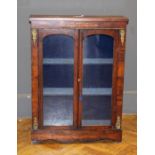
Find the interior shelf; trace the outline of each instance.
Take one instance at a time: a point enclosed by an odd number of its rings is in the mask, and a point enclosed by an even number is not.
[[[110,88],[83,88],[83,90],[82,94],[85,95],[111,95],[112,93],[112,89]]]
[[[100,64],[98,65],[103,64],[113,64],[113,59],[107,58],[85,58],[83,63],[86,65],[89,64],[96,64],[94,65]]]
[[[47,119],[49,120],[44,120],[44,125],[47,126],[52,126],[50,125],[57,126],[68,125],[72,125],[72,120],[58,119]],[[52,117],[53,118],[56,116]]]
[[[43,95],[46,96],[52,96],[67,95],[73,95],[73,88],[44,88],[43,91]],[[86,95],[108,95],[106,96],[112,95],[112,89],[110,88],[83,88],[83,93],[81,94]]]
[[[90,126],[96,125],[100,126],[101,124],[101,126],[104,125],[110,125],[111,124],[111,120],[106,120],[102,119],[104,120],[82,120],[82,125],[87,126],[91,125]]]
[[[47,65],[46,64],[48,65],[49,64],[53,65],[51,64],[59,64],[57,65],[62,64],[73,64],[74,60],[74,59],[69,58],[71,59],[63,58],[44,58],[43,60],[43,64]]]
[[[48,96],[53,96],[66,95],[73,95],[73,88],[44,88],[43,91],[43,95]]]
[[[74,63],[74,59],[69,58],[71,59],[64,58],[66,59],[62,58],[44,58],[43,60],[43,64],[48,65],[57,64],[55,65],[68,64],[72,64]],[[107,58],[85,58],[83,61],[84,65],[93,64],[95,65],[100,64],[98,65],[103,64],[113,64],[113,59]]]

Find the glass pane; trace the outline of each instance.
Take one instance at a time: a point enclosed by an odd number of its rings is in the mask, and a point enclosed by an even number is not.
[[[84,96],[83,99],[83,111],[84,111],[83,115],[83,119],[82,124],[85,125],[110,125],[111,122],[109,118],[111,117],[111,104],[109,104],[111,101],[111,96],[106,96],[100,95],[102,96]]]
[[[60,87],[58,88],[65,87],[73,87],[73,65],[44,65],[43,68],[43,75],[44,79],[43,81],[44,87]]]
[[[69,36],[63,35],[52,35],[45,37],[43,41],[43,48],[44,54],[43,52],[44,58],[73,58],[73,46],[74,48],[73,38]]]
[[[84,70],[83,74],[84,73],[83,85],[84,89],[85,87],[88,88],[103,88],[101,87],[111,88],[112,86],[112,65],[104,65],[100,64],[102,65],[84,65]]]
[[[43,125],[48,126],[55,126],[72,125],[73,123],[73,69],[73,59],[74,47],[73,38],[69,36],[63,35],[52,35],[45,37],[43,40]]]
[[[72,109],[73,111],[72,107],[73,103],[72,96],[44,96],[44,125],[49,126],[53,125],[57,126],[62,125],[71,125],[72,123],[72,118],[73,116]]]
[[[82,110],[82,125],[85,126],[102,125],[100,126],[106,125],[110,125],[111,123],[111,109],[112,83],[112,79],[113,57],[113,39],[111,36],[103,35],[92,35],[85,38],[83,43],[84,45],[83,58],[84,56],[83,63],[83,80],[82,101],[82,105],[83,103]]]
[[[84,40],[84,58],[113,58],[113,38],[111,36],[103,35],[93,35],[86,37]]]

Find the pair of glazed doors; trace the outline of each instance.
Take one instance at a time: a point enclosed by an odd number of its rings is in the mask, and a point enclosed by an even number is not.
[[[117,63],[118,48],[120,39],[119,30],[115,29],[85,29],[81,30],[77,29],[38,29],[38,53],[39,83],[38,82],[39,90],[39,102],[41,123],[43,127],[48,126],[64,126],[76,128],[95,126],[113,126],[116,120],[115,109],[117,103],[115,99]]]

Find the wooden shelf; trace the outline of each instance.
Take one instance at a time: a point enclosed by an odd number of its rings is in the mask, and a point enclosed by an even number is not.
[[[47,126],[52,126],[50,125],[57,126],[68,125],[72,125],[72,120],[67,119],[69,120],[63,119],[59,119],[53,120],[55,119],[51,119],[49,120],[44,120],[44,125]]]
[[[44,88],[43,91],[43,95],[46,96],[54,96],[69,95],[73,95],[73,88]],[[95,95],[99,96],[97,95],[104,95],[108,96],[110,95],[111,97],[112,93],[112,89],[110,88],[83,88],[83,93],[81,94],[91,96]]]
[[[83,61],[84,65],[89,65],[89,64],[93,65],[94,63],[94,65],[107,64],[113,64],[113,59],[105,58],[86,58],[88,59],[84,59],[84,63]]]
[[[45,65],[55,65],[55,64],[57,65],[72,64],[74,63],[74,59],[68,58],[70,59],[66,58],[67,59],[63,58],[44,58],[43,63]],[[96,65],[107,64],[113,64],[113,59],[107,58],[86,58],[85,60],[84,58],[83,64],[86,65],[90,65],[88,64],[92,65]]]
[[[83,95],[112,95],[112,89],[110,88],[83,88]]]
[[[55,65],[69,64],[73,64],[74,63],[74,59],[69,58],[71,59],[69,59],[65,58],[67,59],[63,58],[44,58],[43,60],[43,64],[48,65],[53,65],[57,64]]]
[[[43,95],[46,96],[55,96],[68,95],[73,95],[73,88],[44,88],[43,91]]]
[[[103,120],[82,120],[82,126],[100,126],[107,125],[111,125],[111,120],[109,120],[111,119],[107,120],[101,119]]]

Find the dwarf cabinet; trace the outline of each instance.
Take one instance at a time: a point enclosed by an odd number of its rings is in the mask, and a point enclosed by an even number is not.
[[[121,125],[122,115],[123,90],[124,74],[125,39],[126,37],[126,26],[129,20],[125,17],[117,16],[105,16],[101,17],[89,16],[39,16],[35,15],[30,17],[31,29],[32,64],[32,141],[55,140],[64,142],[79,141],[108,140],[121,141],[122,135]]]

